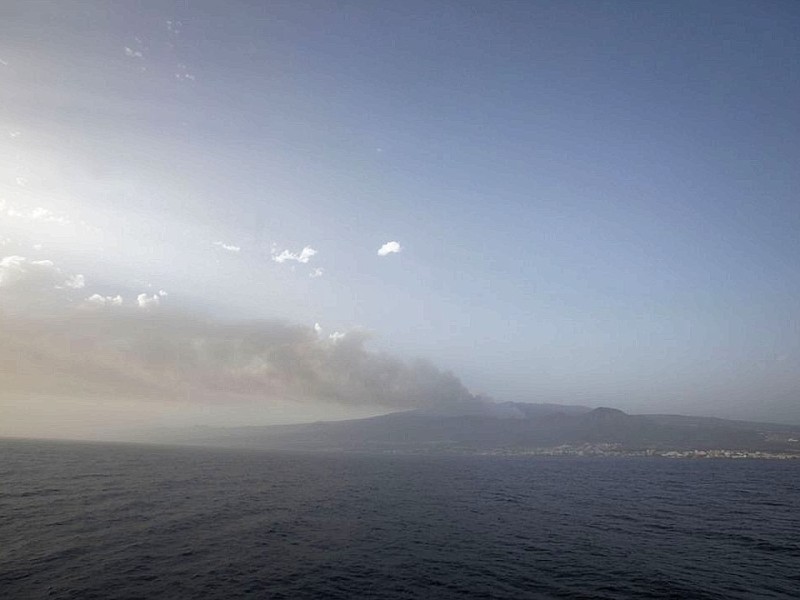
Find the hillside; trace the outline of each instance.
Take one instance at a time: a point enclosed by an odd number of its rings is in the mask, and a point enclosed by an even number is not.
[[[631,451],[650,449],[666,450],[717,449],[800,453],[800,427],[676,415],[632,415],[616,409],[516,403],[505,403],[462,413],[456,412],[409,411],[356,420],[289,425],[224,428],[202,428],[183,432],[179,442],[195,444],[278,449],[419,452],[518,452],[563,446],[608,445]]]

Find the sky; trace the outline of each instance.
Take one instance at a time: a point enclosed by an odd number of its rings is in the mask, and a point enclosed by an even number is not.
[[[407,2],[5,2],[0,5],[0,404],[0,435],[96,437],[127,428],[203,424],[260,424],[362,416],[437,402],[469,399],[607,405],[635,412],[673,412],[800,423],[800,197],[800,6],[794,2]]]

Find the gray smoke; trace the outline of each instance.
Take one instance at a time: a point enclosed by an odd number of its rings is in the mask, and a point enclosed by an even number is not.
[[[424,360],[408,361],[366,349],[368,334],[356,330],[334,339],[320,337],[312,328],[281,322],[226,323],[172,314],[114,310],[76,311],[32,319],[0,315],[0,388],[6,392],[21,393],[118,396],[128,398],[171,399],[219,402],[249,400],[327,401],[348,405],[374,405],[403,408],[455,405],[472,402],[474,398],[454,374],[443,372]]]

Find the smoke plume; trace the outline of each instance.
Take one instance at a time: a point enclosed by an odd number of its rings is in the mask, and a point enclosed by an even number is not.
[[[48,317],[29,319],[0,314],[0,388],[7,392],[44,394],[97,395],[131,398],[213,402],[250,400],[259,402],[275,400],[330,402],[348,405],[377,405],[396,408],[452,405],[471,401],[473,397],[453,374],[441,371],[426,361],[406,361],[366,349],[368,335],[360,330],[322,339],[313,328],[281,322],[224,323],[165,312],[114,310],[75,310]]]

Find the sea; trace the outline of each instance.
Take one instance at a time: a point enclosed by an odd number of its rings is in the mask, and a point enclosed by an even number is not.
[[[0,598],[5,599],[364,599],[535,598],[606,599],[800,599],[800,461],[710,460],[319,454],[117,444],[0,440]]]

